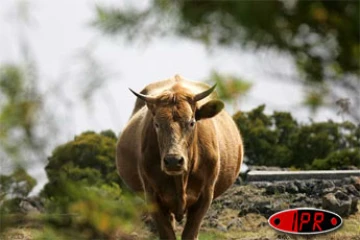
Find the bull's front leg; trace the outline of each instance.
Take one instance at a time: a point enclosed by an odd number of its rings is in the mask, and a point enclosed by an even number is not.
[[[174,230],[174,219],[173,215],[169,213],[166,209],[161,206],[161,202],[155,197],[153,202],[156,204],[156,208],[154,212],[152,212],[152,216],[155,222],[159,235],[160,239],[166,239],[175,240],[176,236]]]
[[[187,214],[187,219],[182,235],[182,239],[185,240],[194,240],[198,238],[198,234],[200,227],[202,221],[204,216],[209,208],[213,198],[213,189],[210,189],[201,195],[197,203],[196,203],[188,209]]]

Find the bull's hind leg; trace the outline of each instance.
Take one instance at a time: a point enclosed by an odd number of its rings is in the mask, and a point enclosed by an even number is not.
[[[197,203],[189,208],[187,214],[187,219],[184,230],[183,229],[182,238],[184,240],[194,240],[198,239],[198,234],[202,220],[207,211],[210,206],[213,196],[213,191],[211,190],[201,196]]]

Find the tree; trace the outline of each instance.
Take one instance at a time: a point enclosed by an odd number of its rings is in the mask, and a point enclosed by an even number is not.
[[[307,1],[199,1],[194,0],[173,2],[166,0],[154,0],[146,10],[124,9],[119,9],[103,6],[97,7],[97,17],[94,23],[100,30],[111,35],[118,34],[123,34],[131,39],[143,37],[147,40],[153,36],[164,36],[173,34],[198,41],[212,47],[225,46],[233,47],[235,50],[242,46],[252,49],[263,49],[272,48],[292,56],[296,64],[299,76],[282,76],[280,72],[276,74],[282,79],[301,81],[307,88],[307,96],[304,102],[314,110],[329,101],[332,108],[336,108],[335,101],[343,101],[347,99],[351,102],[350,108],[341,108],[342,113],[350,113],[354,119],[360,121],[360,114],[356,107],[360,105],[360,70],[359,66],[360,52],[360,18],[358,1],[347,0],[343,1],[327,1],[323,0]]]

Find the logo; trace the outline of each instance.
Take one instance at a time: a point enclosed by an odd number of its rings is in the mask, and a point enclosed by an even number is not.
[[[274,214],[267,220],[270,226],[279,231],[287,233],[298,234],[317,234],[329,232],[335,230],[341,226],[343,221],[341,217],[335,213],[326,210],[310,208],[296,208],[282,211]]]

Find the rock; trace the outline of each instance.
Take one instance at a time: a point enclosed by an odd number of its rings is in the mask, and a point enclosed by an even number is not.
[[[35,207],[29,202],[25,200],[22,200],[19,205],[22,212],[27,213],[39,213],[38,209]]]
[[[22,212],[27,213],[40,213],[44,212],[44,204],[42,200],[38,197],[27,197],[20,200],[19,206]]]
[[[360,191],[358,190],[357,189],[354,185],[346,185],[345,188],[349,194],[351,194],[357,197],[360,197]]]
[[[262,222],[260,223],[259,223],[257,227],[260,228],[260,227],[264,227],[268,226],[268,223],[266,222]]]
[[[208,225],[210,226],[208,227],[216,228],[217,227],[219,223],[218,224],[218,220],[214,219],[212,219],[210,220]]]
[[[343,178],[343,179],[342,183],[346,185],[349,184],[351,184],[351,178],[350,177],[347,177]]]
[[[252,185],[258,188],[265,188],[273,184],[270,182],[264,181],[262,182],[250,182],[249,185]]]
[[[286,168],[282,168],[273,166],[249,166],[249,169],[252,171],[283,171],[287,170]]]
[[[244,180],[239,176],[236,180],[234,184],[238,185],[242,185],[244,181]]]
[[[227,226],[227,230],[229,230],[233,228],[240,228],[242,226],[242,222],[240,218],[236,218],[232,219],[232,220],[228,222]]]
[[[285,188],[286,192],[291,193],[291,194],[298,193],[299,191],[298,187],[293,183],[295,182],[287,182]]]
[[[307,191],[307,187],[305,181],[295,180],[294,183],[295,186],[297,186],[299,194],[300,193],[306,193]]]
[[[227,226],[226,228],[223,224],[219,223],[218,223],[216,227],[216,229],[223,232],[227,232]]]
[[[223,206],[228,207],[231,205],[233,201],[231,200],[233,199],[225,199],[222,204]]]
[[[267,186],[265,189],[265,194],[269,195],[277,193],[277,194],[280,193],[284,193],[286,190],[286,183],[278,182],[280,183],[276,183],[272,185]]]
[[[353,200],[351,197],[340,191],[335,192],[337,193],[329,193],[323,196],[322,201],[322,206],[323,208],[336,213],[343,217],[349,215],[354,211]],[[358,199],[354,199],[355,202]]]
[[[356,198],[352,198],[350,213],[351,214],[353,214],[357,212],[358,210],[357,206],[358,204],[358,199]]]
[[[352,176],[351,178],[351,182],[358,191],[360,191],[360,177],[358,177]]]
[[[345,201],[349,199],[349,196],[343,192],[342,191],[338,191],[335,193],[335,197],[340,200],[344,200]]]
[[[311,179],[307,181],[306,182],[306,191],[305,193],[309,195],[313,195],[314,193],[314,191],[313,191],[315,188],[316,184],[315,180]]]
[[[333,181],[329,180],[318,180],[313,183],[315,183],[313,189],[312,188],[312,193],[318,196],[329,193],[334,192],[335,188],[335,185]]]

